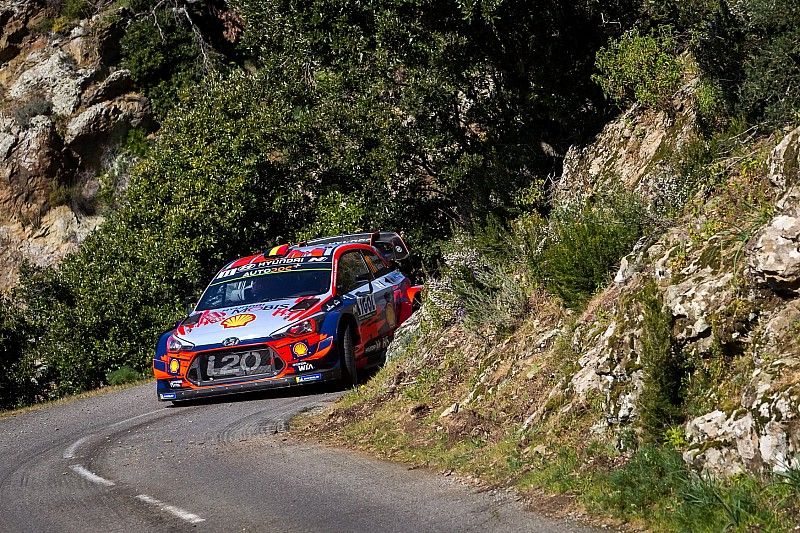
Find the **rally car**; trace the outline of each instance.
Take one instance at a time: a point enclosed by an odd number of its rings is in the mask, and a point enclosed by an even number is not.
[[[188,316],[159,338],[153,363],[159,400],[173,402],[193,398],[338,380],[347,386],[357,384],[359,370],[380,363],[396,329],[412,314],[415,298],[420,290],[399,270],[398,264],[410,254],[401,237],[394,232],[377,232],[323,238],[292,245],[278,246],[259,254],[238,259],[227,264],[218,272]]]

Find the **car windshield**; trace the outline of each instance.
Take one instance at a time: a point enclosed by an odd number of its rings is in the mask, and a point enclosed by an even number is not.
[[[230,280],[214,281],[206,290],[196,309],[202,311],[256,303],[267,301],[318,295],[326,292],[330,289],[331,272],[329,268],[295,270],[284,272],[273,272]]]

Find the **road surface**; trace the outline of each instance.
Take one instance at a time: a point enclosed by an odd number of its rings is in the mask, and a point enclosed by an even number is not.
[[[68,402],[0,420],[0,531],[44,532],[249,531],[311,532],[322,531],[372,532],[415,531],[589,531],[581,526],[554,520],[524,510],[522,505],[504,493],[479,492],[452,478],[377,460],[356,452],[295,441],[283,435],[288,420],[297,413],[333,402],[340,393],[308,388],[226,398],[178,407],[156,401],[153,383],[122,391]]]

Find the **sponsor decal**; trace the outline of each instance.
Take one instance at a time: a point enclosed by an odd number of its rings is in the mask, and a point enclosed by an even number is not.
[[[171,358],[169,362],[169,372],[173,374],[178,374],[180,371],[180,360],[176,358]]]
[[[375,341],[369,345],[365,348],[364,353],[367,354],[382,350],[387,348],[391,342],[391,338],[385,337]]]
[[[171,400],[176,399],[177,396],[176,393],[160,393],[159,395],[160,399],[165,400]]]
[[[235,337],[230,337],[223,340],[222,344],[227,347],[236,345],[240,343],[240,339]]]
[[[314,369],[314,367],[311,363],[305,362],[299,362],[301,363],[296,363],[292,365],[298,372],[302,372],[309,371]]]
[[[326,312],[330,312],[331,311],[337,307],[342,304],[342,300],[340,298],[336,297],[337,298],[333,298],[327,302],[323,305],[322,310]]]
[[[202,315],[197,322],[197,326],[202,326],[210,324],[214,324],[219,322],[225,319],[226,313],[222,311],[205,311]]]
[[[316,257],[307,256],[303,257],[291,257],[273,258],[257,263],[250,263],[234,268],[230,268],[219,272],[215,278],[217,280],[224,280],[241,275],[245,277],[289,271],[303,264],[315,264],[329,262],[331,261],[329,257]],[[284,266],[281,268],[275,268],[280,266]]]
[[[309,351],[308,345],[304,342],[297,342],[292,347],[292,351],[293,355],[297,358],[301,358],[307,355]]]
[[[307,375],[299,376],[295,377],[296,383],[303,383],[308,382],[319,381],[323,378],[321,374],[317,373],[318,374],[313,374]]]
[[[183,381],[181,380],[170,380],[169,383],[170,388],[181,388],[183,385]]]
[[[256,315],[249,313],[240,314],[234,315],[222,321],[222,326],[227,329],[245,326],[256,319]]]
[[[374,295],[370,293],[363,296],[358,296],[357,301],[356,307],[358,318],[364,318],[370,316],[376,312],[376,306],[374,298]]]
[[[386,308],[386,320],[390,328],[394,328],[396,325],[397,319],[396,315],[394,298],[390,299],[392,300],[387,301]]]

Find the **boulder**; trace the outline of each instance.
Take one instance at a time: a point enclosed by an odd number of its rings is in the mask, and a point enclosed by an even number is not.
[[[4,155],[0,161],[0,221],[14,221],[35,222],[47,209],[53,184],[61,178],[65,169],[65,161],[61,154],[62,144],[52,120],[45,116],[37,116],[32,118],[27,129],[0,135],[0,154]]]
[[[78,69],[70,57],[62,50],[56,49],[51,55],[47,56],[45,51],[32,53],[26,61],[33,65],[23,72],[9,88],[8,95],[12,99],[23,101],[33,98],[45,98],[52,103],[53,112],[58,115],[67,116],[71,114],[78,108],[82,92],[94,74],[94,69]]]
[[[798,182],[800,177],[800,126],[786,135],[771,153],[768,162],[769,172],[768,177],[771,183],[777,187],[784,190],[789,186]]]
[[[0,4],[0,64],[10,61],[20,53],[23,40],[29,33],[27,25],[31,17],[35,12],[36,2],[29,0],[17,0],[13,2],[5,2]]]
[[[800,186],[792,186],[778,203],[779,213],[755,235],[754,241],[748,252],[748,264],[749,272],[757,285],[767,287],[780,294],[789,295],[796,295],[800,293]]]
[[[0,224],[0,264],[7,266],[0,270],[0,292],[17,285],[20,265],[24,260],[40,267],[52,266],[61,261],[65,255],[75,250],[84,239],[102,223],[102,217],[79,217],[68,206],[59,206],[44,214],[37,229],[27,228],[18,223]]]
[[[562,176],[555,187],[554,194],[556,203],[562,205],[580,204],[590,197],[623,190],[636,191],[649,200],[656,200],[665,195],[675,194],[676,185],[668,161],[664,160],[664,155],[678,150],[697,135],[697,116],[693,103],[696,84],[696,80],[689,82],[674,98],[675,113],[644,108],[636,104],[622,115],[605,126],[593,143],[582,147],[574,146],[569,149],[564,159]]]
[[[103,102],[93,105],[73,118],[68,124],[64,140],[67,146],[80,157],[81,163],[84,167],[97,167],[104,153],[104,149],[122,140],[130,129],[136,127],[147,129],[152,128],[152,115],[148,99],[140,95],[128,95],[112,101]]]
[[[113,99],[132,91],[134,88],[134,83],[129,70],[121,69],[113,72],[101,83],[96,87],[86,92],[83,97],[83,105],[88,107],[98,103]]]

